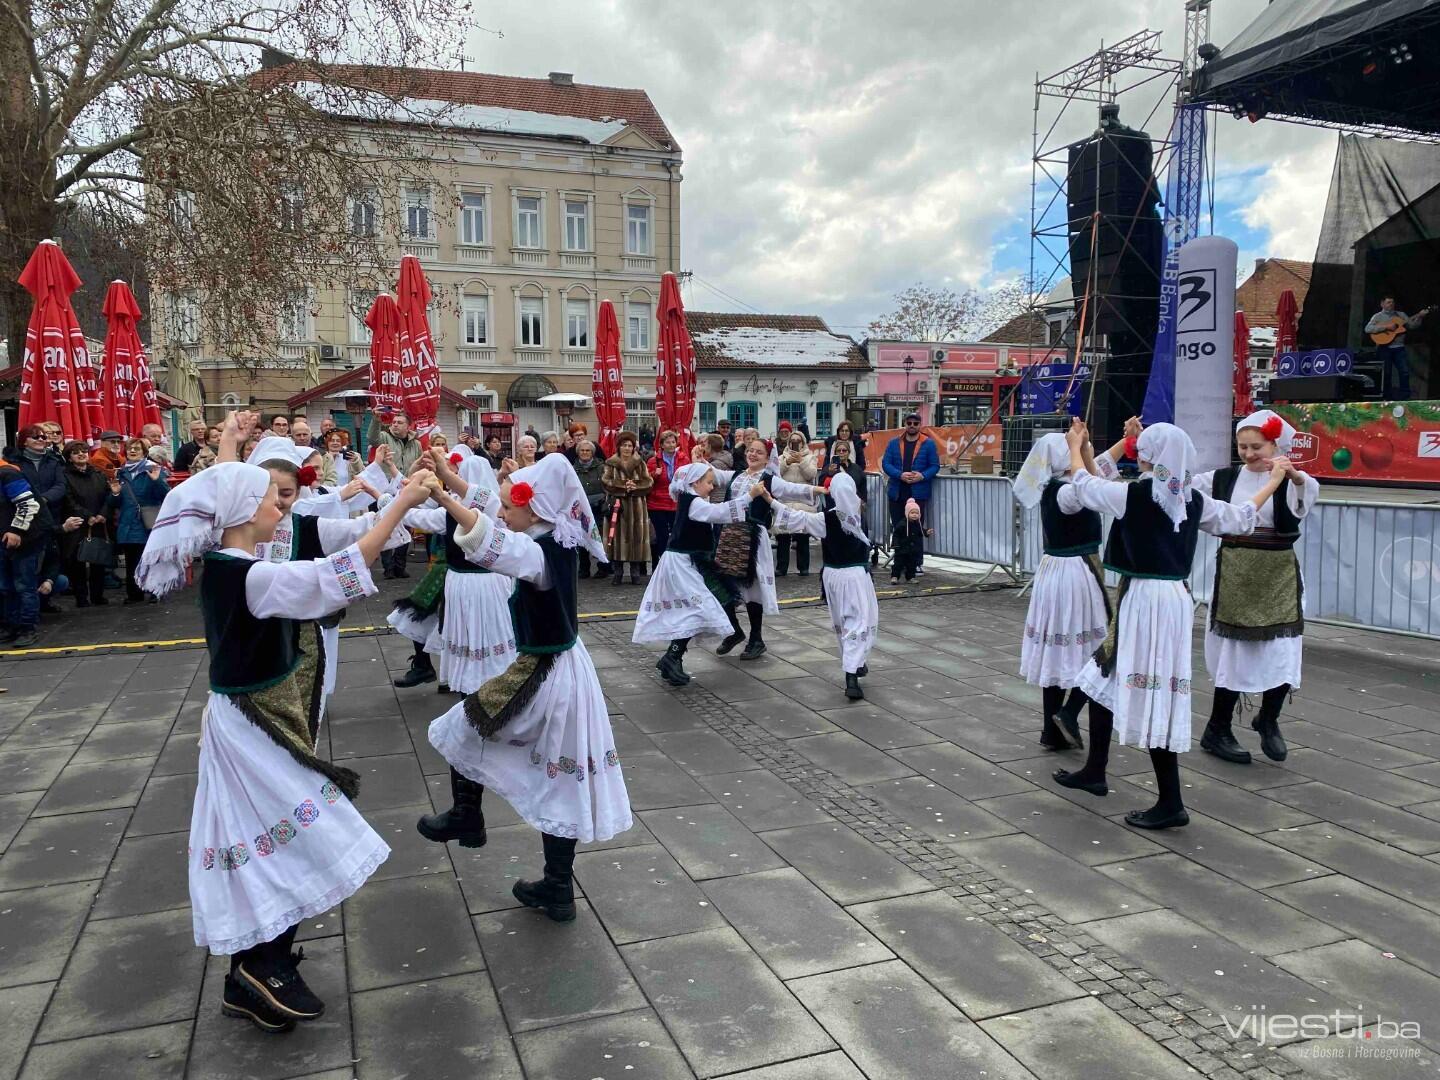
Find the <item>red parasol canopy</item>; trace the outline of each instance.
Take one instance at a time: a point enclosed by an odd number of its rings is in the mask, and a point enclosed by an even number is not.
[[[35,305],[27,330],[21,379],[18,423],[21,427],[45,421],[57,421],[68,438],[90,440],[100,432],[101,417],[99,387],[84,338],[69,299],[82,283],[55,241],[42,240],[17,280],[34,297]]]
[[[398,335],[399,331],[400,315],[394,298],[388,294],[379,294],[363,320],[371,332],[369,383],[368,388],[373,408],[393,409],[405,407],[402,400],[400,386],[401,379]]]
[[[1298,307],[1293,291],[1286,289],[1279,297],[1276,310],[1277,328],[1277,337],[1275,351],[1277,357],[1283,353],[1296,351],[1297,345],[1297,329]]]
[[[693,441],[689,429],[694,415],[696,384],[695,354],[691,337],[686,326],[684,311],[676,277],[668,271],[662,277],[658,316],[659,326],[657,361],[656,410],[660,430],[675,430],[680,435],[680,451],[687,453]]]
[[[435,426],[439,409],[440,377],[427,311],[432,294],[417,257],[407,255],[402,258],[397,289],[400,395],[412,425],[423,438]]]
[[[145,424],[162,424],[158,397],[137,328],[142,313],[129,285],[120,279],[109,284],[103,307],[107,328],[101,369],[101,426],[116,431],[126,438],[139,436]]]
[[[1234,408],[1236,416],[1245,416],[1254,411],[1249,370],[1249,331],[1248,322],[1243,311],[1237,311],[1235,315],[1233,356],[1234,370]]]
[[[607,459],[616,452],[615,440],[626,419],[619,327],[612,302],[605,298],[599,305],[594,365],[592,379],[592,396],[597,419],[600,425],[600,450]]]

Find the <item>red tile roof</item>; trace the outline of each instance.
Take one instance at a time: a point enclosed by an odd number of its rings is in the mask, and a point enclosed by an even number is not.
[[[307,390],[302,391],[287,398],[286,404],[289,409],[296,409],[314,400],[345,390],[366,388],[368,384],[369,370],[368,366],[361,366],[340,374]],[[475,403],[457,392],[442,384],[440,397],[442,402],[458,408],[475,408]]]
[[[1299,309],[1303,309],[1311,278],[1312,264],[1295,260],[1273,258],[1258,260],[1254,272],[1236,289],[1236,307],[1245,313],[1250,328],[1273,327],[1277,325],[1275,314],[1280,295],[1287,289],[1293,292]]]
[[[1047,344],[1048,328],[1044,315],[1037,311],[1028,311],[1015,316],[998,328],[982,338],[982,342],[1033,346]]]
[[[644,90],[579,84],[556,85],[547,78],[526,78],[474,72],[400,68],[371,65],[321,65],[303,63],[264,70],[257,78],[317,78],[351,87],[374,90],[395,98],[423,98],[463,104],[520,110],[599,121],[607,119],[625,120],[665,148],[679,152],[680,148]]]
[[[696,311],[686,311],[686,323],[694,341],[697,368],[811,367],[816,366],[870,368],[865,353],[852,338],[833,332],[820,316],[723,313]]]

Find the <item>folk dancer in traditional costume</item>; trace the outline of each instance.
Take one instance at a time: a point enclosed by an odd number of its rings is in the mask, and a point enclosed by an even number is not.
[[[607,558],[586,496],[570,464],[563,454],[553,454],[513,473],[501,488],[505,528],[439,489],[434,496],[459,523],[453,538],[472,564],[516,580],[510,607],[518,659],[431,724],[429,741],[470,785],[457,790],[455,806],[421,820],[420,831],[432,840],[455,839],[470,847],[482,846],[486,839],[480,801],[485,787],[491,788],[543,835],[544,875],[540,881],[517,881],[512,890],[518,900],[560,922],[575,918],[572,871],[576,843],[604,840],[631,828],[631,811],[601,685],[578,631],[578,550],[583,547],[602,563]]]
[[[847,699],[862,700],[864,696],[859,680],[868,674],[868,656],[878,633],[879,607],[869,570],[870,540],[864,529],[862,508],[852,477],[840,472],[828,481],[828,504],[822,512],[807,512],[777,503],[768,487],[761,482],[753,486],[751,496],[772,505],[777,523],[793,533],[804,532],[821,540],[823,560],[822,585],[839,645]],[[816,494],[825,495],[826,488],[815,488]]]
[[[716,527],[745,522],[749,501],[748,488],[735,500],[718,503],[708,501],[716,485],[716,471],[706,462],[692,462],[676,470],[671,482],[671,494],[678,504],[670,542],[651,576],[640,606],[632,639],[637,644],[669,644],[657,665],[662,677],[673,686],[688,685],[691,676],[683,670],[683,658],[692,639],[712,635],[743,639],[736,614],[737,594],[734,580],[722,574],[715,563]]]
[[[1043,721],[1039,745],[1050,750],[1084,747],[1077,719],[1087,699],[1076,685],[1081,672],[1106,633],[1110,611],[1100,563],[1101,517],[1096,511],[1084,508],[1070,479],[1070,451],[1063,433],[1049,433],[1036,440],[1013,484],[1014,499],[1028,510],[1038,506],[1045,550],[1033,581],[1021,650],[1020,673],[1025,682],[1043,689]]]
[[[1114,515],[1103,566],[1122,576],[1106,637],[1079,675],[1078,686],[1090,699],[1090,742],[1086,765],[1077,771],[1058,770],[1053,777],[1061,785],[1107,795],[1106,769],[1112,731],[1118,730],[1119,742],[1149,749],[1159,796],[1151,809],[1126,813],[1125,822],[1138,828],[1158,829],[1188,825],[1189,818],[1181,799],[1177,755],[1190,747],[1191,650],[1194,604],[1187,585],[1199,533],[1246,535],[1254,530],[1257,509],[1277,490],[1285,469],[1276,465],[1267,484],[1240,506],[1215,501],[1191,487],[1194,445],[1182,429],[1162,422],[1144,430],[1135,443],[1143,478],[1132,484],[1113,483],[1101,477],[1116,475],[1112,453],[1097,461],[1098,476],[1088,472],[1083,458],[1088,431],[1077,418],[1066,436],[1071,455],[1072,486],[1083,508]]]
[[[1300,684],[1304,619],[1304,584],[1293,548],[1300,535],[1300,524],[1320,495],[1318,482],[1288,461],[1296,429],[1267,408],[1242,419],[1236,426],[1237,451],[1244,464],[1201,474],[1195,478],[1194,488],[1221,502],[1243,503],[1264,485],[1276,462],[1287,466],[1283,488],[1259,508],[1255,530],[1249,536],[1221,537],[1205,639],[1205,660],[1215,686],[1211,716],[1200,741],[1201,748],[1228,761],[1249,764],[1252,755],[1236,741],[1232,729],[1233,716],[1241,693],[1261,693],[1261,706],[1250,726],[1260,734],[1262,752],[1273,761],[1284,761],[1288,752],[1277,722],[1288,693]]]
[[[251,1020],[266,1031],[284,1031],[325,1011],[296,970],[304,952],[290,953],[298,924],[352,896],[390,852],[350,802],[357,789],[357,774],[316,757],[313,688],[318,674],[297,648],[296,620],[314,621],[376,590],[367,567],[399,524],[405,509],[425,498],[425,487],[413,484],[358,542],[321,560],[268,563],[255,558],[256,545],[270,541],[282,516],[270,472],[232,459],[217,463],[170,490],[138,568],[143,589],[159,596],[183,585],[195,556],[205,555],[200,591],[210,663],[210,691],[202,721],[198,779],[191,820],[188,871],[195,942],[231,959],[222,999],[222,1012]],[[233,455],[244,436],[233,413],[226,423],[226,443]]]

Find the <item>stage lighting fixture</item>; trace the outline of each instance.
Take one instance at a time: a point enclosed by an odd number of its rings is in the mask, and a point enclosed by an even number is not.
[[[1212,43],[1207,42],[1198,46],[1197,53],[1200,59],[1204,62],[1208,62],[1214,59],[1220,55],[1221,51],[1219,47]]]

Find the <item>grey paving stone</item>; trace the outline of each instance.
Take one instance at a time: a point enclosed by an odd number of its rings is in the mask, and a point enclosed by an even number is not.
[[[1181,771],[1182,797],[1188,808],[1254,831],[1294,827],[1315,819],[1314,815],[1285,800],[1286,793],[1307,785],[1283,785],[1269,788],[1257,793],[1233,786],[1206,773],[1184,767]],[[1156,790],[1153,775],[1135,774],[1125,778],[1131,783],[1153,794]],[[1187,761],[1201,755],[1189,752],[1182,760]]]
[[[1430,756],[1405,749],[1388,742],[1347,732],[1301,720],[1282,724],[1282,732],[1292,745],[1305,747],[1382,770],[1396,769],[1433,760]]]
[[[912,774],[914,769],[846,732],[836,732],[831,734],[810,736],[794,740],[789,744],[822,769],[831,772],[850,784],[865,784]]]
[[[917,690],[903,686],[883,686],[875,685],[865,687],[867,700],[898,717],[916,722],[939,719],[954,715],[957,710],[966,711],[967,698],[949,700],[932,698]]]
[[[983,800],[978,804],[989,812],[1081,863],[1092,866],[1159,853],[1164,850],[1138,831],[1110,821],[1093,811],[1084,809],[1050,791],[1035,790],[1015,795]]]
[[[1342,998],[1368,1015],[1382,1015],[1387,1019],[1419,1024],[1421,1040],[1433,1048],[1440,1030],[1440,978],[1405,962],[1397,956],[1385,957],[1380,950],[1365,942],[1351,940],[1273,957],[1278,966]]]
[[[188,1066],[187,1080],[287,1080],[351,1066],[353,1057],[351,1008],[345,980],[345,952],[338,938],[306,943],[306,960],[302,969],[306,982],[327,1007],[322,1018],[297,1025],[293,1031],[278,1037],[264,1035],[247,1022],[221,1015],[220,1006],[224,977],[229,965],[226,957],[211,957],[207,965]]]
[[[53,988],[52,983],[36,983],[0,990],[0,1079],[14,1080],[18,1073],[34,1032],[38,1025]]]
[[[1265,834],[1266,839],[1348,876],[1371,883],[1385,892],[1440,913],[1440,864],[1373,841],[1336,825],[1320,823],[1293,830]],[[0,876],[5,871],[0,864]]]
[[[1290,831],[1269,833],[1258,837],[1192,810],[1190,825],[1184,828],[1151,832],[1151,837],[1155,842],[1186,858],[1253,888],[1259,888],[1323,875],[1327,867],[1313,858],[1298,857],[1278,845],[1278,838],[1295,835]]]
[[[1382,736],[1380,741],[1412,751],[1433,759],[1440,758],[1440,732],[1420,730],[1421,731],[1403,731],[1399,733]]]
[[[115,724],[103,724],[95,728],[80,746],[71,761],[71,765],[90,765],[123,759],[142,758],[152,760],[159,755],[170,733],[173,721],[168,719]]]
[[[749,771],[698,777],[699,782],[729,811],[754,832],[831,820],[819,807],[767,770],[754,769]]]
[[[413,749],[410,730],[393,716],[362,717],[338,716],[328,725],[331,738],[332,753],[335,759],[342,759],[411,753]]]
[[[585,895],[603,922],[612,940],[619,944],[711,928],[725,921],[665,849],[656,843],[616,850],[582,853],[576,857],[575,871]]]
[[[366,815],[370,824],[390,847],[390,855],[369,880],[378,881],[424,874],[452,874],[453,868],[447,850],[449,846],[431,842],[419,834],[415,826],[419,818],[432,812],[429,802],[418,805],[392,808]]]
[[[1243,765],[1225,761],[1196,749],[1182,755],[1182,765],[1187,769],[1203,773],[1236,787],[1252,791],[1264,791],[1283,785],[1308,782],[1310,777],[1288,769],[1289,759],[1283,766],[1270,762],[1261,755],[1252,753],[1252,765]],[[1290,752],[1292,759],[1299,750]]]
[[[173,721],[187,694],[188,688],[168,689],[140,692],[128,691],[115,697],[100,719],[101,724],[164,720]],[[87,665],[85,670],[87,679],[91,676]]]
[[[33,1048],[20,1080],[49,1080],[60,1077],[84,1077],[88,1080],[179,1080],[184,1076],[191,1024],[184,1022],[102,1035]]]
[[[1401,768],[1395,770],[1395,774],[1435,786],[1440,784],[1440,762],[1429,762],[1421,764],[1413,765]]]
[[[950,842],[1012,833],[1016,831],[1015,827],[949,790],[924,777],[912,776],[866,786],[859,789],[863,795],[873,798],[917,832],[943,842]]]
[[[968,912],[959,902],[940,891],[853,906],[847,910],[972,1019],[1034,1008],[1083,995],[1083,991],[1020,943]]]
[[[126,825],[129,811],[121,809],[43,818],[31,818],[21,829],[0,861],[0,891],[99,878],[103,876]]]
[[[830,710],[821,714],[836,725],[875,748],[882,750],[929,744],[937,741],[940,737],[922,726],[899,718],[879,706],[868,705]]]
[[[702,672],[695,675],[695,683],[729,703],[747,702],[754,703],[767,701],[778,702],[784,695],[773,689],[765,682],[733,668],[727,664],[724,668],[710,672]]]
[[[84,741],[95,726],[98,717],[95,710],[80,709],[32,714],[6,737],[3,744],[6,751],[40,747],[75,746]],[[7,709],[17,707],[13,689],[5,695]]]
[[[788,862],[834,900],[843,905],[925,891],[934,887],[875,845],[839,823],[805,826],[763,833],[764,840]]]
[[[131,816],[126,835],[135,836],[188,831],[198,777],[198,773],[183,773],[167,776],[151,776]]]
[[[627,718],[620,714],[612,714],[609,718],[616,748],[623,761],[632,755],[658,753],[659,749],[650,737],[640,732]]]
[[[97,890],[98,882],[82,882],[0,893],[0,985],[9,986],[58,980],[70,951],[84,924]]]
[[[1099,1002],[1088,997],[987,1020],[979,1026],[1039,1077],[1083,1076],[1104,1076],[1109,1080],[1166,1080],[1197,1075],[1186,1063]]]
[[[1117,882],[1147,896],[1248,949],[1267,956],[1340,940],[1346,934],[1323,921],[1306,917],[1290,907],[1211,870],[1171,853],[1103,867],[1101,871]]]
[[[622,711],[628,720],[641,732],[647,735],[660,732],[706,729],[706,725],[687,708],[684,702],[675,695],[663,692],[647,684],[646,692],[624,698]],[[614,677],[607,675],[605,682],[607,693],[611,692]]]
[[[149,759],[127,759],[88,765],[70,764],[61,772],[35,810],[36,817],[134,806],[138,801],[153,764]]]
[[[1380,802],[1398,806],[1440,798],[1440,788],[1388,772],[1344,760],[1315,750],[1298,749],[1291,752],[1285,766],[1304,777],[1320,781]]]
[[[737,819],[714,803],[705,805],[643,812],[640,816],[657,840],[666,847],[689,876],[696,881],[716,877],[750,873],[781,867],[785,862]]]
[[[772,691],[772,697],[735,703],[734,708],[751,722],[777,738],[792,739],[809,735],[834,733],[842,730],[825,717],[793,698]],[[817,700],[811,703],[820,707],[821,701]]]
[[[622,769],[632,810],[649,810],[658,808],[695,805],[711,801],[710,797],[694,778],[661,754],[630,756],[622,761]]]
[[[1301,809],[1315,818],[1341,825],[1356,832],[1416,854],[1428,854],[1440,850],[1440,822],[1363,797],[1327,784],[1310,783],[1274,789],[1268,797]]]
[[[152,775],[159,776],[193,773],[198,772],[198,762],[200,738],[198,732],[174,732],[166,742],[158,760],[155,764]]]
[[[865,1080],[864,1076],[842,1051],[832,1051],[739,1073],[730,1074],[731,1080]]]
[[[1103,875],[1029,836],[1021,835],[968,841],[950,846],[958,853],[980,865],[1008,884],[1023,890],[1067,922],[1074,923],[1151,909],[1157,905],[1145,897],[1119,885]]]
[[[128,837],[122,841],[106,876],[95,905],[93,918],[100,919],[179,909],[183,909],[182,919],[188,915],[190,901],[188,885],[188,833],[171,833],[145,837]]]
[[[390,1080],[397,1077],[493,1077],[499,1080],[521,1080],[522,1070],[488,978],[480,972],[353,994],[351,1003],[360,1080]]]
[[[0,855],[4,852],[22,827],[45,793],[41,791],[21,791],[0,796]]]
[[[903,1076],[910,1080],[950,1080],[966,1073],[991,1079],[1028,1078],[1032,1075],[942,996],[905,965],[897,961],[796,980],[788,985],[858,1066],[871,1077]]]
[[[1181,989],[1187,997],[1201,1001],[1235,1026],[1263,1006],[1271,1014],[1301,1015],[1332,1012],[1349,1004],[1336,995],[1287,973],[1253,953],[1222,938],[1189,919],[1169,911],[1153,911],[1085,924],[1086,931],[1124,956],[1129,957],[1157,977]]]
[[[89,922],[80,935],[41,1027],[38,1041],[50,1042],[187,1019],[195,1015],[196,993],[204,968],[205,952],[195,948],[191,920],[182,913],[165,912]]]
[[[725,739],[709,730],[659,733],[650,737],[657,748],[683,770],[694,776],[700,776],[734,772],[757,767],[753,758],[737,750]]]
[[[1013,732],[1002,726],[965,714],[959,714],[944,719],[920,722],[920,727],[989,761],[1009,761],[1031,758],[1038,752],[1038,722],[1034,732]]]
[[[460,888],[454,880],[437,874],[368,883],[344,903],[348,962],[351,988],[356,992],[394,984],[482,970],[484,965]]]
[[[696,1075],[709,1077],[833,1049],[833,1042],[733,930],[723,928],[624,946],[621,951]]]
[[[707,882],[704,890],[730,923],[782,980],[895,958],[889,949],[793,868],[788,868]]]
[[[892,751],[891,756],[909,765],[920,774],[968,799],[981,799],[1033,790],[1034,786],[1014,773],[950,743],[943,743],[933,746]]]
[[[355,804],[365,814],[389,808],[422,804],[428,799],[428,789],[413,752],[401,755],[380,756],[348,759],[346,765],[360,775],[360,790]]]
[[[44,747],[10,750],[7,742],[5,751],[0,752],[0,795],[28,791],[42,791],[50,786],[74,754],[74,746]]]
[[[654,1013],[647,1009],[618,1015],[578,1021],[554,1028],[520,1034],[514,1039],[530,1076],[547,1080],[593,1080],[597,1077],[623,1077],[627,1080],[686,1080],[694,1075]]]
[[[1373,1035],[1384,1040],[1378,1048],[1351,1035],[1342,1035],[1281,1047],[1279,1051],[1293,1066],[1303,1069],[1304,1075],[1333,1080],[1410,1080],[1422,1076],[1433,1076],[1440,1068],[1440,1055],[1412,1040],[1386,1037],[1378,1028],[1370,1028]],[[1383,1057],[1376,1051],[1390,1051],[1393,1055]]]
[[[588,903],[578,899],[576,921],[560,925],[531,909],[513,909],[474,917],[474,926],[485,951],[490,979],[497,992],[512,1034],[646,1007],[646,1001]]]
[[[1340,875],[1331,875],[1312,881],[1299,882],[1267,890],[1269,895],[1325,923],[1335,926],[1436,975],[1440,975],[1440,916],[1415,905],[1391,896],[1368,884]]]

